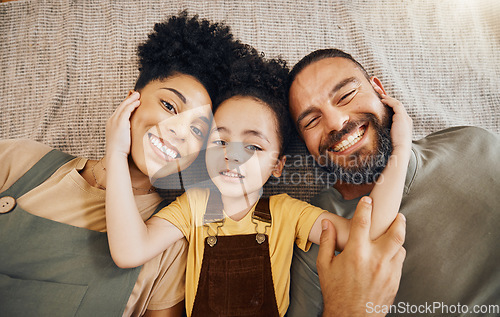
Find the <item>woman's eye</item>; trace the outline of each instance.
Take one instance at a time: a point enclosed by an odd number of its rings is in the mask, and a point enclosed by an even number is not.
[[[177,114],[177,112],[174,106],[168,102],[161,100],[162,105],[166,108],[166,110],[175,114]]]
[[[195,135],[201,138],[205,137],[204,136],[203,132],[198,128],[194,126],[191,126],[191,129]]]
[[[250,145],[246,146],[247,149],[251,151],[262,151],[262,148],[259,147],[255,145]]]

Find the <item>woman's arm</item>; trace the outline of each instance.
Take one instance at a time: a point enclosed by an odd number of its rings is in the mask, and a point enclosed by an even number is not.
[[[107,143],[106,148],[106,221],[110,250],[113,259],[118,266],[124,268],[135,267],[143,264],[166,249],[174,242],[183,237],[183,233],[166,220],[154,217],[146,223],[141,218],[134,199],[128,162],[128,157],[130,150],[130,117],[132,113],[140,104],[139,93],[135,92],[125,99],[108,121],[106,128]]]

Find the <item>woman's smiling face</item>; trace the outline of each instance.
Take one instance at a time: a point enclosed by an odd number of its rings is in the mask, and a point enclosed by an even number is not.
[[[204,86],[194,77],[184,74],[175,74],[163,80],[156,80],[149,83],[140,91],[140,106],[136,109],[131,118],[131,156],[138,169],[144,174],[154,179],[172,174],[185,169],[196,159],[203,145],[208,133],[211,117],[211,100]]]
[[[271,175],[280,177],[285,160],[278,160],[281,143],[277,128],[277,121],[273,112],[261,102],[253,98],[236,96],[224,101],[218,108],[214,116],[214,121],[207,145],[206,163],[208,172],[213,182],[218,188],[222,195],[233,197],[247,196],[258,193]]]

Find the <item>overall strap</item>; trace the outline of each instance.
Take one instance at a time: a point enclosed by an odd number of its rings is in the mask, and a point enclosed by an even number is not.
[[[262,221],[267,223],[271,223],[272,221],[271,213],[270,212],[270,208],[269,204],[270,204],[269,198],[261,198],[258,202],[252,217],[253,218],[257,220]]]
[[[203,223],[206,224],[216,222],[220,222],[224,220],[223,211],[223,205],[220,192],[216,190],[210,190],[209,196],[206,209],[203,220]]]
[[[71,160],[75,158],[75,157],[69,154],[53,149],[44,156],[29,170],[27,172],[5,191],[1,194],[10,196],[16,199],[20,197],[41,184],[53,174],[60,167]]]
[[[256,236],[256,240],[258,244],[262,244],[266,240],[267,232],[267,228],[271,227],[272,221],[269,204],[269,198],[261,198],[258,202],[252,215],[252,219],[251,220],[255,225]],[[264,222],[264,232],[259,232],[259,222]]]
[[[211,191],[207,204],[207,207],[203,218],[204,224],[214,222],[219,222],[223,220],[223,204],[221,198],[220,193],[216,191]],[[271,223],[272,221],[269,204],[269,198],[261,198],[258,202],[252,215],[252,219],[268,223]]]

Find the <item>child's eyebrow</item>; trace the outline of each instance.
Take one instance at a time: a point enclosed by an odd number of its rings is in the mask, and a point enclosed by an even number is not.
[[[245,129],[244,134],[247,134],[255,136],[260,138],[270,143],[270,142],[264,134],[259,131],[255,130],[246,130]]]
[[[212,130],[212,132],[216,132],[214,131],[221,132],[230,133],[230,130],[224,127],[214,127]]]
[[[243,135],[250,135],[258,137],[266,141],[270,144],[271,143],[265,135],[261,132],[257,130],[244,130],[243,133]],[[231,134],[231,132],[228,128],[224,127],[216,127],[212,129],[212,132],[216,131],[220,133],[221,132],[223,132],[227,134]]]

